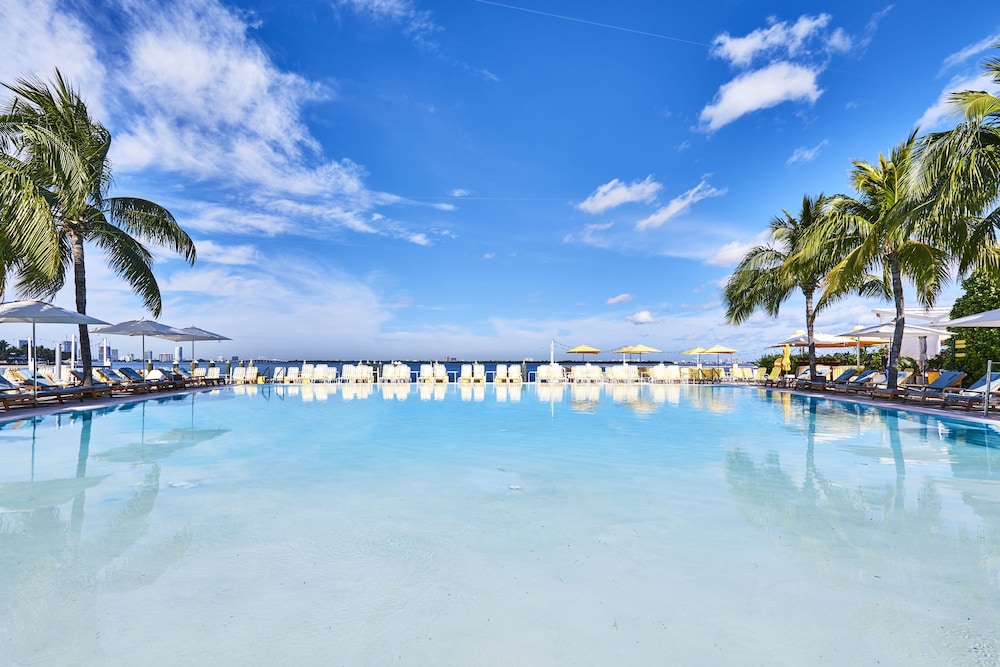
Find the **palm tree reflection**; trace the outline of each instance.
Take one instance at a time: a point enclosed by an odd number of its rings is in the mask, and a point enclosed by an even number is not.
[[[101,655],[99,601],[107,592],[125,592],[148,586],[184,556],[194,534],[190,527],[162,536],[146,537],[160,487],[160,458],[226,432],[222,430],[174,429],[142,446],[130,445],[90,455],[94,412],[82,411],[68,418],[80,425],[75,478],[0,483],[0,602],[0,617],[8,627],[0,631],[0,664],[67,664]],[[125,462],[147,466],[144,478],[137,487],[129,481],[115,512],[100,525],[84,529],[88,490],[116,478],[112,474],[87,477],[88,462],[98,459],[113,463]],[[60,507],[71,501],[68,521]]]
[[[939,433],[930,430],[933,418],[922,416],[911,419],[908,414],[800,397],[792,399],[792,424],[805,435],[804,469],[799,476],[784,469],[778,451],[768,451],[758,463],[747,450],[737,447],[727,453],[726,477],[729,488],[746,520],[761,529],[782,547],[790,547],[821,576],[842,582],[868,581],[891,574],[896,581],[950,586],[941,577],[928,577],[936,563],[958,568],[969,577],[964,586],[998,588],[995,566],[1000,550],[994,528],[1000,528],[1000,496],[970,498],[969,486],[958,483],[965,490],[959,495],[990,529],[984,534],[982,528],[957,524],[954,510],[946,514],[940,485],[952,484],[969,453],[952,438],[946,452],[924,447],[926,461],[921,460],[922,477],[917,495],[907,505],[907,459],[900,436],[901,429],[922,433],[932,445]],[[856,457],[855,468],[891,463],[894,474],[878,483],[842,483],[824,473],[816,463],[816,445],[835,437],[849,438],[851,430],[863,436],[845,445]],[[950,475],[933,475],[923,471],[924,464],[941,466],[944,457],[950,454]],[[976,448],[980,459],[986,448]]]

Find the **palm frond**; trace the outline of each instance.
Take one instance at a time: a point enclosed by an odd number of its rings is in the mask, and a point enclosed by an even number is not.
[[[90,239],[104,252],[106,261],[114,273],[127,282],[134,292],[138,294],[143,301],[145,307],[157,318],[160,314],[163,307],[159,287],[152,271],[153,255],[143,244],[118,227],[105,222],[93,222],[91,226]]]
[[[108,199],[104,203],[104,210],[110,222],[118,225],[130,234],[160,246],[167,247],[181,255],[184,259],[193,264],[196,258],[196,248],[188,234],[179,226],[171,213],[165,208],[153,202],[143,199],[128,197],[117,197]]]

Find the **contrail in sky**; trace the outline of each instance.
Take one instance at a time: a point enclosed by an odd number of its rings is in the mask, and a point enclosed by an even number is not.
[[[708,48],[709,45],[689,40],[612,25],[566,16],[495,2],[488,0],[476,0],[476,2],[529,13],[605,28],[661,39],[673,41]]]

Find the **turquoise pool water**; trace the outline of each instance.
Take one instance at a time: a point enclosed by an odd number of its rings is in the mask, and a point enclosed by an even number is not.
[[[739,387],[415,387],[239,387],[0,424],[0,664],[159,665],[225,664],[366,665],[854,664],[963,665],[998,664],[1000,655],[1000,434],[991,426]]]

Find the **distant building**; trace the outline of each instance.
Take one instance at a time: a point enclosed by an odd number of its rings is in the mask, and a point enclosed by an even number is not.
[[[176,346],[174,354],[174,361],[179,362],[183,361],[183,346]]]
[[[173,353],[161,353],[158,358],[158,361],[163,362],[168,362],[168,363],[173,361]]]

